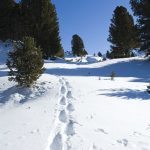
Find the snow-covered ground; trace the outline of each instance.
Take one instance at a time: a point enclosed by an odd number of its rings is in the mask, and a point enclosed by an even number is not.
[[[94,63],[103,61],[103,58],[101,57],[89,55],[83,57],[79,57],[69,56],[65,57],[65,59],[67,62],[79,64],[81,63],[84,64],[82,63],[87,64]]]
[[[150,150],[150,95],[147,94],[146,87],[150,81],[150,69],[149,71],[150,62],[141,58],[134,58],[110,60],[99,62],[90,62],[94,59],[89,57],[89,61],[85,63],[82,61],[79,63],[61,60],[51,61],[45,61],[45,73],[40,78],[34,88],[30,89],[25,89],[17,88],[15,83],[8,81],[7,71],[8,69],[2,60],[0,66],[0,146],[0,150],[82,150]],[[114,81],[110,81],[110,75],[113,70],[116,74]],[[87,59],[87,57],[82,59]]]

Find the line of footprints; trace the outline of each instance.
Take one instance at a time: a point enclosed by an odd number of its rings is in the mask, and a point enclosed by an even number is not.
[[[61,79],[59,79],[60,85],[61,83],[60,94],[61,96],[59,101],[58,104],[59,109],[58,116],[57,115],[58,122],[56,126],[57,126],[56,128],[55,135],[52,142],[50,146],[50,150],[70,150],[71,148],[71,144],[70,139],[75,133],[74,128],[74,124],[75,122],[70,113],[74,111],[74,107],[72,103],[73,99],[71,88],[68,81],[67,81],[63,78]]]

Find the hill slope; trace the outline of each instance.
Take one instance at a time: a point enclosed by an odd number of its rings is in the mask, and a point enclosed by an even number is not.
[[[7,69],[3,59],[1,62],[0,67],[0,149],[3,150],[68,150],[147,150],[150,148],[150,96],[146,92],[146,87],[150,81],[150,72],[149,68],[150,62],[141,58],[131,58],[129,59],[122,59],[110,60],[102,62],[92,63],[82,63],[66,62],[62,60],[50,61],[45,61],[45,72],[38,81],[36,87],[29,89],[16,88],[16,83],[8,82]],[[113,70],[117,76],[114,81],[110,81],[110,75]]]

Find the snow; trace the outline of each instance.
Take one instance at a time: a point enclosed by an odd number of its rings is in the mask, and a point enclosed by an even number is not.
[[[63,59],[51,60],[45,61],[44,67],[46,68],[45,72],[37,82],[35,87],[28,89],[16,87],[16,83],[8,81],[7,71],[8,70],[5,64],[7,57],[7,52],[12,49],[1,44],[0,45],[0,127],[0,150],[67,150],[150,150],[150,96],[146,91],[147,85],[149,85],[150,79],[150,72],[149,68],[150,62],[142,57],[139,57],[101,61],[92,56],[83,57],[81,61],[78,61],[79,58],[75,57]],[[116,73],[116,77],[111,82],[110,75],[113,70]]]
[[[69,62],[81,64],[86,64],[95,63],[103,61],[103,58],[101,57],[89,55],[81,57],[79,57],[69,56],[65,57],[65,60]]]

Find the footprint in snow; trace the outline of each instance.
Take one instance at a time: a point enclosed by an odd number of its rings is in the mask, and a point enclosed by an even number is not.
[[[147,130],[149,130],[150,128],[150,124],[149,124],[146,129]]]
[[[73,103],[69,103],[67,106],[67,110],[70,112],[74,111],[75,110],[73,105],[71,104]]]
[[[59,79],[59,81],[62,85],[63,84],[63,80],[61,79]]]
[[[5,135],[6,135],[12,131],[6,131],[2,133],[4,134]]]
[[[124,145],[125,147],[128,146],[128,140],[127,139],[123,139],[121,140],[117,140],[116,142]]]
[[[72,98],[72,92],[70,91],[68,91],[66,97],[68,98]]]
[[[87,150],[104,150],[102,148],[98,148],[98,146],[94,144],[92,144],[90,148]]]
[[[67,115],[65,111],[66,110],[62,110],[59,115],[59,119],[60,121],[65,123],[66,121],[67,123]]]
[[[96,131],[94,132],[100,132],[105,134],[109,134],[103,129],[99,128],[94,130]]]
[[[64,86],[62,86],[61,89],[61,94],[65,94],[66,90]]]
[[[61,106],[62,105],[66,105],[66,98],[63,96],[60,101]]]
[[[74,124],[73,120],[69,120],[69,124],[68,122],[66,129],[66,133],[69,137],[69,135],[73,136],[75,133],[74,128]]]
[[[57,133],[57,134],[54,138],[52,143],[50,147],[50,150],[62,150],[63,146],[62,139],[62,135],[59,133]]]
[[[71,88],[69,82],[67,81],[66,80],[65,84],[67,88]]]

